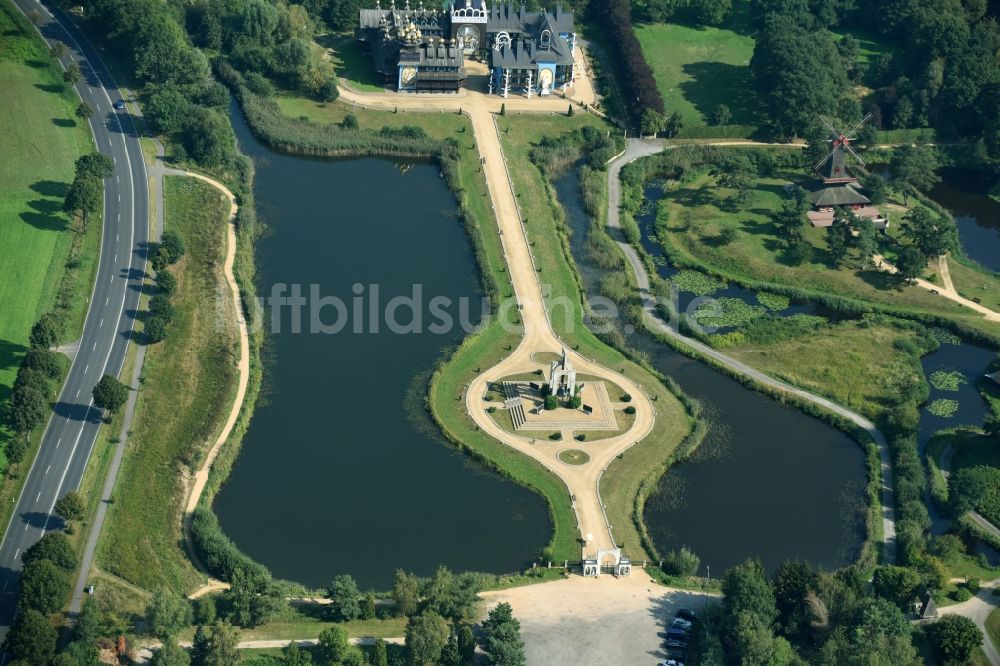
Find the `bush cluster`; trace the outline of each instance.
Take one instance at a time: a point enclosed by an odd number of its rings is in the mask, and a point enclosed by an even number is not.
[[[657,88],[655,79],[651,68],[646,60],[632,24],[630,0],[607,0],[602,13],[604,17],[603,25],[612,47],[614,59],[619,65],[625,97],[629,100],[627,106],[631,113],[633,122],[637,125],[646,109],[651,109],[662,115],[665,110],[664,103]]]

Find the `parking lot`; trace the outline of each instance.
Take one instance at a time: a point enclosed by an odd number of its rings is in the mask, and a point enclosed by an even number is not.
[[[636,569],[629,578],[616,579],[607,574],[596,579],[573,576],[564,580],[483,594],[487,610],[502,601],[511,603],[515,615],[520,621],[529,665],[563,665],[654,666],[667,657],[662,645],[667,625],[679,608],[687,607],[699,611],[714,598],[706,594],[668,588],[654,584],[643,571]]]

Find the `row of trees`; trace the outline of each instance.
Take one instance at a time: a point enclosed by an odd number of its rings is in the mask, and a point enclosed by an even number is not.
[[[624,97],[623,104],[631,113],[634,124],[639,124],[647,109],[651,109],[661,116],[665,113],[664,103],[657,88],[653,73],[643,53],[632,24],[629,0],[609,0],[602,12],[603,24],[613,51],[612,55],[620,70]]]
[[[733,8],[733,0],[634,0],[633,5],[633,14],[636,19],[651,22],[664,22],[670,19],[701,25],[718,26],[726,22],[732,14]]]
[[[144,325],[144,334],[148,343],[159,342],[166,338],[168,326],[176,314],[170,299],[177,289],[177,280],[167,267],[179,261],[185,251],[182,239],[176,231],[168,230],[163,233],[151,259],[151,264],[156,272],[156,291],[149,301],[148,311]]]

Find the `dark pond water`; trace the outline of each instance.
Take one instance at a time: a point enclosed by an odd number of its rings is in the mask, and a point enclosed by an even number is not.
[[[538,496],[476,464],[444,442],[422,408],[428,372],[444,350],[465,336],[458,326],[443,333],[429,332],[434,319],[425,304],[421,334],[393,334],[383,317],[376,333],[366,318],[376,284],[383,308],[396,296],[409,296],[418,284],[425,303],[436,296],[471,299],[472,322],[482,309],[476,267],[468,238],[454,214],[456,205],[433,164],[368,159],[336,161],[285,156],[270,152],[252,137],[238,113],[232,114],[242,150],[257,162],[256,197],[259,214],[270,230],[258,245],[259,289],[266,297],[274,284],[301,285],[305,297],[316,284],[321,296],[337,296],[347,305],[350,322],[339,334],[310,334],[312,300],[302,308],[301,333],[294,333],[292,308],[281,310],[281,331],[269,334],[265,373],[265,390],[228,483],[217,496],[214,507],[227,534],[249,555],[268,566],[276,576],[315,586],[326,585],[336,573],[353,574],[361,587],[388,588],[397,567],[428,576],[441,564],[460,571],[508,572],[521,569],[547,543],[551,530],[547,507]],[[365,316],[355,318],[354,285],[362,285]],[[320,315],[327,326],[338,321],[337,308],[329,306]],[[413,321],[409,309],[398,309],[396,321],[404,325]],[[365,332],[352,333],[357,322]],[[457,320],[458,308],[447,309]]]
[[[646,505],[645,519],[656,547],[663,552],[687,546],[701,556],[702,574],[720,575],[729,567],[749,557],[759,557],[769,571],[788,558],[801,558],[827,569],[845,565],[857,558],[864,534],[866,467],[861,447],[838,430],[750,390],[725,375],[677,353],[639,331],[627,335],[628,343],[646,355],[654,367],[673,378],[685,393],[702,403],[709,431],[693,460],[669,469]],[[590,262],[585,249],[589,223],[580,203],[578,174],[572,170],[557,182],[557,191],[573,231],[571,247],[589,294],[595,295],[602,271]]]
[[[951,212],[955,218],[965,254],[982,265],[996,271],[1000,271],[1000,203],[988,197],[988,191],[996,181],[996,176],[962,169],[944,168],[939,171],[942,181],[927,194]]]

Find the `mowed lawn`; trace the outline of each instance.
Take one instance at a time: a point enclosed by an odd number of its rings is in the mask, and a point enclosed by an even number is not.
[[[230,300],[219,302],[219,294],[229,292],[221,283],[229,203],[215,188],[192,178],[172,175],[164,179],[165,229],[179,231],[187,252],[171,269],[179,284],[172,301],[176,314],[165,341],[148,348],[136,412],[125,460],[99,546],[98,567],[148,590],[163,584],[179,592],[189,592],[201,579],[182,551],[180,514],[185,485],[182,479],[188,464],[201,459],[201,452],[214,441],[230,408],[235,393],[238,345]]]
[[[748,26],[749,1],[737,0],[734,15],[727,27],[695,27],[675,23],[659,24],[636,24],[635,30],[647,61],[651,67],[668,112],[678,111],[688,127],[710,124],[711,114],[717,105],[726,104],[732,113],[731,124],[755,125],[761,122],[762,108],[754,90],[749,64],[755,45]]]
[[[7,399],[21,356],[26,349],[30,328],[40,315],[54,307],[74,238],[79,235],[62,209],[63,198],[72,179],[75,159],[90,148],[90,134],[84,123],[75,121],[74,113],[78,100],[72,90],[64,90],[59,68],[35,34],[25,32],[26,24],[15,19],[14,9],[4,0],[0,5],[0,90],[4,91],[0,119],[0,274],[0,403]],[[67,321],[67,335],[75,335],[78,321]],[[99,235],[99,219],[92,235]],[[87,294],[91,283],[86,283]]]

